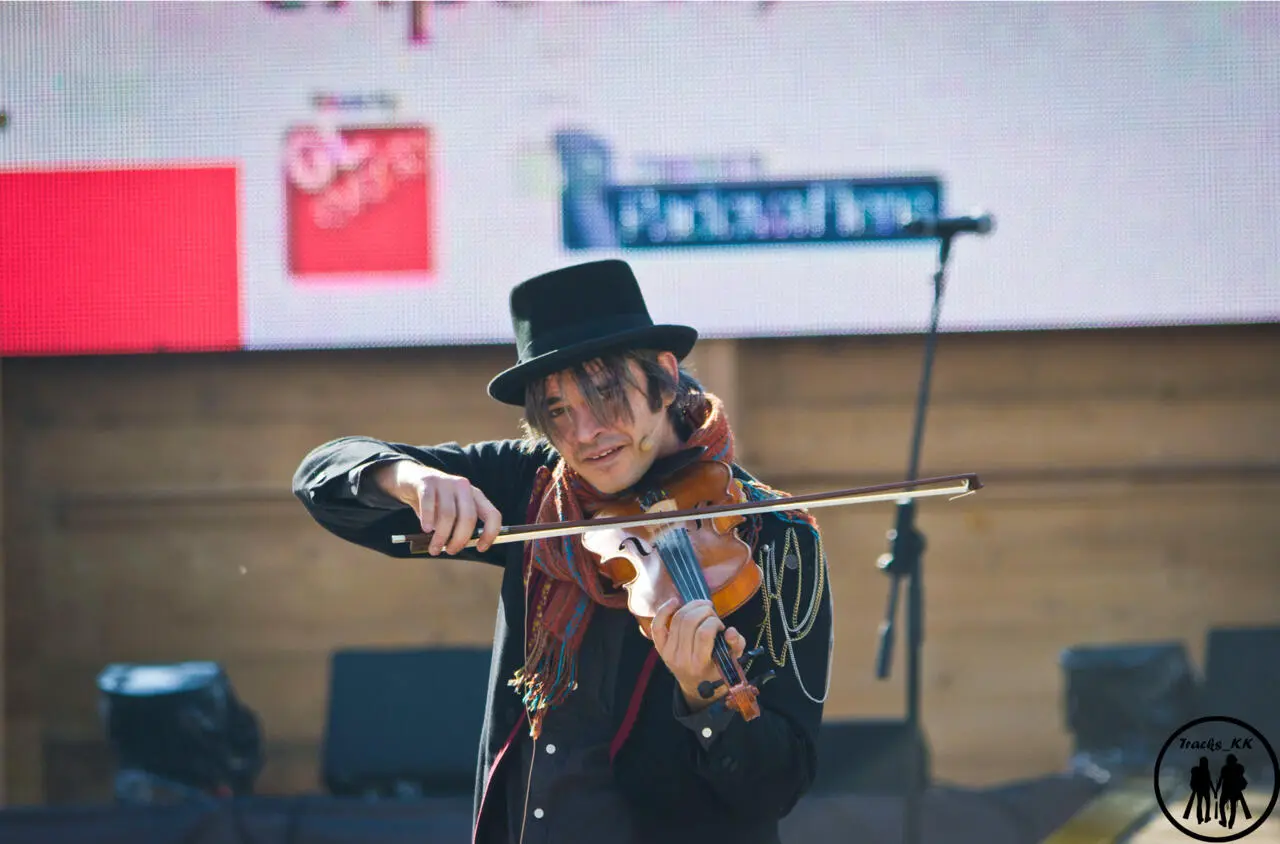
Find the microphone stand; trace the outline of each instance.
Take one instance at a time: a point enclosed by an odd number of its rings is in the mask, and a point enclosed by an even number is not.
[[[887,532],[891,550],[879,558],[876,565],[891,578],[886,615],[880,627],[875,676],[882,680],[889,676],[901,582],[907,578],[906,677],[906,726],[908,733],[908,787],[904,802],[903,841],[907,844],[919,844],[921,829],[920,819],[921,797],[930,776],[924,758],[924,739],[920,721],[920,655],[923,638],[923,596],[921,556],[926,544],[924,537],[915,527],[915,499],[905,499],[898,503],[894,527]],[[937,269],[933,277],[934,293],[930,325],[926,335],[922,374],[919,387],[906,481],[917,480],[926,409],[928,402],[946,265],[949,257],[953,231],[940,234],[941,241]]]

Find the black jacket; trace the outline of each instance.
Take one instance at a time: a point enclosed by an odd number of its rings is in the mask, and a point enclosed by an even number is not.
[[[772,844],[778,841],[778,824],[810,786],[815,776],[817,738],[822,717],[832,646],[831,597],[820,542],[812,531],[772,514],[760,517],[754,557],[765,571],[765,586],[755,598],[725,620],[745,635],[750,649],[758,640],[766,650],[749,668],[752,677],[771,667],[776,676],[760,688],[761,716],[748,723],[719,703],[691,716],[685,712],[674,679],[635,625],[627,625],[616,670],[617,715],[612,758],[613,774],[647,840],[669,844],[701,842],[714,838],[749,844]],[[501,511],[504,525],[525,524],[536,468],[554,461],[554,453],[530,449],[513,440],[427,446],[392,444],[365,437],[344,437],[317,447],[303,459],[293,478],[293,491],[319,525],[343,539],[387,555],[408,557],[408,545],[391,543],[391,535],[421,532],[414,511],[378,492],[364,476],[368,467],[403,456],[468,479]],[[523,706],[507,682],[522,662],[523,614],[522,543],[497,544],[482,555],[470,548],[458,556],[503,567],[488,694],[475,788],[475,824],[502,810],[503,799],[486,793],[496,762],[517,732],[528,732]],[[810,618],[803,639],[797,634],[790,652],[783,626],[803,624]],[[768,630],[764,629],[766,595],[772,593]]]

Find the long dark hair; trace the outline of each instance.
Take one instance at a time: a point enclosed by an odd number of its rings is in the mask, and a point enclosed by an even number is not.
[[[688,434],[687,412],[703,398],[704,388],[688,368],[680,364],[675,380],[668,370],[659,363],[659,349],[637,349],[608,355],[570,367],[567,371],[571,373],[590,410],[602,424],[612,424],[620,418],[632,421],[630,403],[618,400],[628,386],[640,389],[645,396],[651,411],[658,411],[667,395],[675,397],[666,412],[679,433],[683,436]],[[522,438],[526,445],[536,448],[554,447],[550,440],[553,423],[546,401],[545,378],[530,383],[526,389],[525,413],[521,423]],[[638,364],[644,384],[637,383],[631,362]]]

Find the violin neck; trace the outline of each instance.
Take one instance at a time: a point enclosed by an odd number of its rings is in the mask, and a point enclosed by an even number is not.
[[[686,528],[682,526],[673,526],[658,534],[654,544],[666,570],[684,603],[696,600],[711,600],[711,594]],[[729,647],[722,631],[717,631],[713,645],[712,657],[726,685],[731,689],[744,681],[744,676]]]
[[[745,676],[733,656],[722,631],[717,631],[712,652],[713,658],[720,672],[722,678],[728,687],[732,688],[745,682]]]

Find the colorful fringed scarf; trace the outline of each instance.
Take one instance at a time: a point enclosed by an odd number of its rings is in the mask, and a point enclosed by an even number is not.
[[[593,555],[585,550],[578,535],[526,542],[524,564],[527,618],[525,662],[509,683],[520,694],[531,719],[531,736],[538,737],[546,711],[560,704],[576,685],[577,653],[596,605],[620,609],[627,606],[626,590],[614,588],[598,567]],[[589,518],[615,498],[601,493],[559,459],[553,469],[541,467],[530,498],[529,523],[552,523]],[[720,399],[708,393],[698,409],[686,417],[693,432],[683,445],[706,448],[701,459],[734,462],[734,438]],[[745,484],[747,495],[752,501],[780,497],[786,494],[755,481]],[[788,511],[787,517],[814,525],[813,518],[803,511]]]

